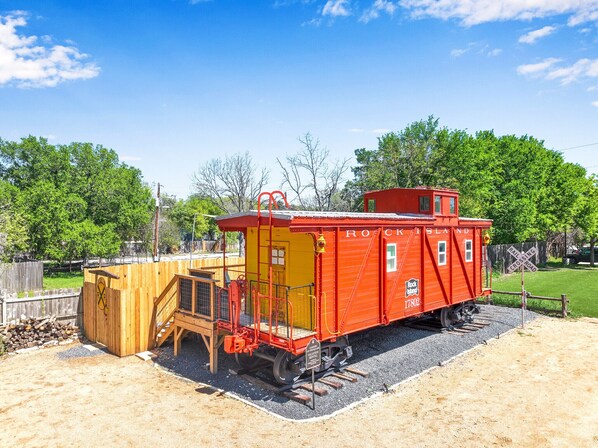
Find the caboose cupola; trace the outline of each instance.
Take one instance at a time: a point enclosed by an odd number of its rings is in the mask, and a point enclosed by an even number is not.
[[[418,214],[431,216],[454,217],[458,216],[458,200],[459,194],[457,190],[426,187],[420,187],[416,188],[396,188],[392,189],[367,192],[364,196],[364,212],[370,212],[385,213]]]

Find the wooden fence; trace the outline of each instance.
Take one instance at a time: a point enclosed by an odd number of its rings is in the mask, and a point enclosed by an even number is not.
[[[0,290],[5,290],[10,293],[26,291],[39,290],[43,288],[43,262],[22,262],[24,263],[0,264]]]
[[[568,305],[569,301],[567,298],[566,294],[561,294],[560,298],[549,297],[543,296],[536,296],[526,291],[526,300],[530,299],[534,300],[554,302],[560,302],[560,309],[548,308],[544,308],[537,306],[533,304],[526,304],[526,308],[534,310],[541,311],[549,313],[555,313],[560,314],[561,317],[566,318],[568,314]],[[499,291],[493,290],[492,294],[499,294],[519,297],[521,300],[522,294],[521,292],[517,292]]]
[[[537,248],[537,253],[531,261],[537,265],[545,264],[547,261],[546,241],[541,241],[539,242],[530,242],[514,244],[492,245],[488,246],[488,257],[491,262],[493,271],[499,271],[503,274],[507,272],[508,267],[515,261],[512,255],[508,253],[508,248],[513,247],[520,251],[526,251],[533,247]]]
[[[57,320],[77,325],[80,329],[83,324],[83,301],[80,287],[74,289],[69,289],[46,291],[37,291],[23,298],[18,298],[14,296],[8,296],[0,299],[0,324],[20,319],[23,314],[28,318],[33,317],[38,318],[46,316],[56,316]]]
[[[194,259],[192,263],[188,260],[164,261],[156,263],[122,265],[103,268],[104,274],[99,274],[93,269],[84,269],[84,282],[83,295],[85,336],[89,339],[106,345],[111,352],[121,357],[147,350],[152,347],[154,334],[152,326],[152,316],[154,309],[154,302],[169,284],[176,274],[188,274],[189,268],[213,269],[216,273],[215,280],[223,281],[222,257],[212,258]],[[245,259],[235,257],[227,257],[226,263],[229,267],[235,265],[241,270]]]

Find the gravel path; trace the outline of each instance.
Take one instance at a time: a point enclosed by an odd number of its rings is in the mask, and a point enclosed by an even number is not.
[[[172,344],[153,350],[158,356],[153,362],[180,376],[223,390],[270,412],[292,420],[302,420],[329,415],[386,389],[464,352],[521,324],[521,310],[481,304],[482,312],[489,316],[490,325],[472,333],[464,334],[439,333],[411,328],[396,324],[366,331],[349,337],[354,355],[349,361],[350,366],[370,374],[367,378],[361,378],[355,383],[343,382],[344,388],[337,390],[321,385],[330,391],[328,395],[316,398],[316,410],[254,385],[232,373],[228,370],[238,368],[234,358],[221,351],[219,358],[219,370],[217,375],[211,375],[208,370],[208,354],[203,343],[192,338],[183,341],[181,353],[175,359]],[[535,313],[526,312],[526,321],[535,318]],[[212,393],[211,388],[197,388],[198,392]]]

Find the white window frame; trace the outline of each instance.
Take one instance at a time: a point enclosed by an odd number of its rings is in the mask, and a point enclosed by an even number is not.
[[[464,241],[465,251],[465,262],[472,262],[473,260],[473,247],[472,240],[466,240]],[[469,245],[469,250],[468,247],[468,243]]]
[[[438,266],[443,266],[447,264],[447,242],[445,241],[438,241],[438,252],[437,250],[438,256]],[[441,245],[445,246],[443,251],[441,251]],[[441,256],[442,256],[444,260],[442,262],[441,260]]]
[[[437,214],[442,214],[442,196],[438,195],[437,194],[434,198],[434,213]]]
[[[397,244],[395,243],[391,243],[386,245],[386,272],[396,272],[397,270]],[[391,246],[394,247],[394,256],[390,257],[389,254],[389,249]],[[394,266],[391,268],[389,268],[389,262],[392,260]]]

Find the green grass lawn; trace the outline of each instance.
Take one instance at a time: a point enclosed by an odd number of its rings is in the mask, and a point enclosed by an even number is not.
[[[83,286],[83,273],[79,271],[70,273],[66,272],[48,274],[44,275],[43,282],[43,288],[46,290],[58,289],[67,288],[78,288]]]
[[[593,268],[587,265],[564,266],[558,263],[549,263],[547,266],[534,273],[530,272],[525,272],[525,289],[532,295],[560,298],[561,294],[566,294],[570,302],[569,307],[572,316],[581,316],[598,317],[598,267]],[[497,290],[515,292],[521,291],[521,273],[514,273],[493,278],[492,289]],[[498,304],[513,305],[520,305],[521,300],[517,297],[493,294],[493,301]],[[536,301],[528,300],[530,306],[552,309],[560,309],[560,302]]]

